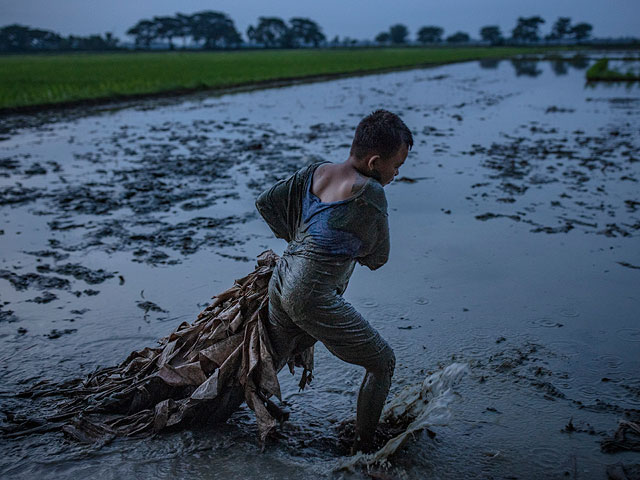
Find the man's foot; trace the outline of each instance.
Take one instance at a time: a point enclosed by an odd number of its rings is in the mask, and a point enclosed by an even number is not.
[[[366,454],[374,452],[376,449],[372,438],[366,441],[359,438],[357,435],[350,450],[350,455],[352,456],[360,452]]]

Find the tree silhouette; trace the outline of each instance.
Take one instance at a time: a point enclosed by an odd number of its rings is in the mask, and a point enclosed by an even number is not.
[[[157,30],[156,32],[157,25],[153,22],[149,20],[140,20],[132,27],[126,32],[127,34],[135,37],[135,44],[137,48],[142,45],[146,48],[150,48],[151,41],[157,37]]]
[[[512,38],[517,41],[528,42],[535,42],[539,41],[539,32],[538,34],[539,25],[546,22],[539,16],[526,17],[528,18],[519,17],[516,27],[512,31]]]
[[[117,48],[118,39],[111,32],[106,33],[104,37],[100,35],[93,35],[86,37],[72,36],[64,37],[54,32],[46,30],[32,28],[16,24],[0,28],[0,51],[5,52],[17,52],[65,50],[111,50]]]
[[[106,32],[105,34],[105,38],[104,40],[107,47],[107,48],[112,49],[116,48],[119,41],[113,34],[112,32]]]
[[[191,16],[179,13],[177,13],[175,18],[177,22],[177,27],[176,36],[181,37],[183,41],[183,48],[186,47],[186,43],[187,39],[192,33],[192,25]]]
[[[386,32],[381,32],[376,36],[374,40],[378,43],[381,44],[385,44],[389,43],[391,38],[389,32],[384,31]]]
[[[277,17],[259,17],[257,27],[250,26],[247,30],[247,35],[249,39],[257,43],[263,44],[267,48],[285,47],[290,45],[291,39],[288,27],[284,21]]]
[[[30,28],[28,27],[17,24],[14,24],[4,27],[0,31],[0,50],[5,51],[25,51],[29,49],[31,40]]]
[[[503,43],[504,39],[500,30],[499,26],[486,26],[481,28],[480,33],[482,39],[488,42],[492,45],[499,45]]]
[[[424,26],[419,29],[417,38],[419,42],[426,44],[427,43],[438,43],[442,41],[442,37],[444,32],[443,28],[436,26]]]
[[[396,24],[391,26],[389,30],[389,34],[391,42],[395,44],[401,44],[406,43],[406,40],[409,33],[407,27],[402,24]]]
[[[172,41],[175,36],[180,36],[182,27],[180,19],[174,17],[164,16],[162,17],[154,17],[152,21],[155,23],[155,29],[157,38],[161,39],[163,38],[168,41],[170,49],[174,48]]]
[[[466,43],[470,41],[470,37],[467,33],[463,32],[456,32],[446,38],[447,43]]]
[[[197,42],[204,40],[204,48],[207,49],[234,47],[242,43],[242,39],[234,24],[233,20],[224,13],[215,11],[202,11],[192,15],[190,19],[192,37]]]
[[[289,33],[293,46],[299,46],[312,45],[316,47],[322,42],[326,41],[326,38],[317,23],[309,19],[296,17],[290,19],[289,24],[290,24]]]
[[[577,41],[584,40],[590,36],[593,28],[591,24],[586,23],[582,22],[575,25],[571,28],[571,33]]]
[[[571,32],[571,17],[559,17],[553,25],[552,28],[551,33],[544,38],[552,40],[561,40],[569,36]]]

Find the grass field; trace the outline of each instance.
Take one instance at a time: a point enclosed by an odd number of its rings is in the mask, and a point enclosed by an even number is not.
[[[491,48],[474,47],[470,48],[389,48],[383,49],[287,50],[215,52],[176,52],[30,55],[0,57],[0,110],[5,110],[79,102],[87,100],[113,99],[177,91],[222,88],[278,80],[407,67],[416,65],[435,64],[494,57],[508,57],[516,54],[549,52],[550,49],[497,47]]]
[[[609,69],[609,60],[606,58],[602,58],[596,62],[587,70],[586,74],[587,80],[592,81],[640,81],[640,74],[636,71],[621,72],[615,69]]]

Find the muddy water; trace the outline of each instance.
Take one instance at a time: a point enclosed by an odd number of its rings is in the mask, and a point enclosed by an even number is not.
[[[183,321],[193,319],[210,297],[253,268],[253,258],[267,247],[281,253],[285,244],[273,238],[252,207],[255,196],[269,185],[315,159],[345,160],[357,121],[376,107],[398,111],[415,133],[416,144],[398,179],[387,188],[393,251],[389,263],[377,272],[356,269],[345,296],[376,326],[395,349],[398,362],[392,394],[455,361],[469,364],[472,373],[460,384],[448,424],[433,427],[437,437],[419,436],[393,458],[392,475],[407,478],[602,478],[608,463],[638,463],[638,453],[603,454],[599,442],[614,432],[626,409],[640,409],[640,185],[640,87],[632,85],[584,85],[584,70],[593,60],[581,57],[570,61],[486,61],[213,97],[197,96],[99,111],[77,111],[62,115],[3,119],[0,147],[0,312],[1,409],[20,410],[25,405],[12,394],[34,381],[74,377],[121,361],[131,351],[153,343]],[[0,474],[4,478],[39,477],[272,478],[363,477],[362,473],[332,472],[341,460],[337,444],[336,424],[352,415],[362,371],[340,362],[320,346],[313,386],[299,394],[295,378],[281,374],[284,396],[292,414],[279,439],[260,455],[251,412],[245,408],[217,431],[190,431],[144,440],[119,440],[101,448],[72,445],[56,434],[0,442]],[[562,432],[571,418],[577,432]]]

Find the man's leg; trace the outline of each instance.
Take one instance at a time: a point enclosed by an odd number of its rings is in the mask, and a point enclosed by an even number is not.
[[[374,434],[380,418],[386,398],[388,394],[395,365],[395,355],[390,347],[382,351],[376,364],[367,368],[363,381],[360,388],[357,403],[356,426],[356,436],[354,440],[353,452],[362,451],[366,452],[371,448]]]
[[[354,450],[366,450],[371,446],[374,433],[379,421],[386,398],[388,394],[395,365],[395,356],[391,347],[380,335],[351,305],[338,295],[317,296],[317,302],[310,303],[303,313],[291,318],[297,325],[311,336],[321,341],[336,356],[346,362],[364,367],[366,371],[358,396],[356,420],[356,434]]]

